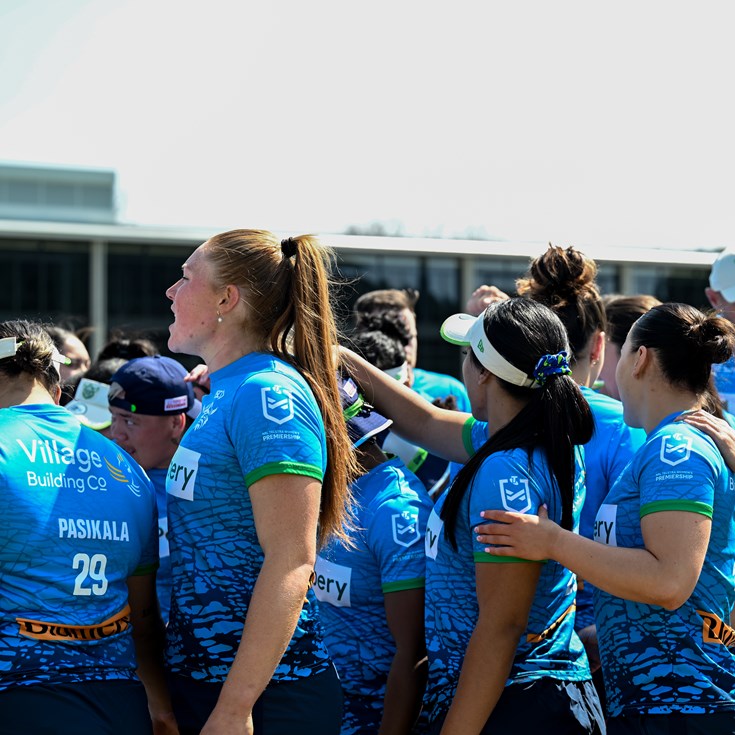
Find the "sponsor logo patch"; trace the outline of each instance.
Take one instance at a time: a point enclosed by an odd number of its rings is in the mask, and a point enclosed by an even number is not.
[[[438,548],[438,540],[443,527],[443,522],[437,512],[432,509],[427,524],[427,528],[425,538],[425,556],[436,560]]]
[[[188,397],[185,395],[176,397],[170,398],[165,399],[164,406],[164,410],[167,411],[186,409],[188,404]]]
[[[594,524],[594,540],[601,543],[612,546],[617,546],[616,535],[616,525],[617,505],[613,504],[602,504],[599,509]]]
[[[313,578],[313,586],[317,599],[321,602],[325,602],[337,607],[351,607],[350,587],[352,568],[330,562],[320,556],[317,556]]]
[[[183,500],[194,501],[194,491],[199,462],[201,454],[185,447],[179,446],[171,461],[166,478],[166,492]]]
[[[126,606],[122,611],[105,621],[89,626],[72,625],[21,618],[15,618],[19,626],[19,633],[25,637],[48,641],[61,641],[76,640],[87,641],[98,640],[118,634],[128,629],[130,622],[130,607]]]

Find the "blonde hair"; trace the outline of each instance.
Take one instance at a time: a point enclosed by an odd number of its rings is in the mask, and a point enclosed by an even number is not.
[[[304,235],[279,241],[271,232],[259,230],[235,230],[215,235],[205,243],[203,249],[206,258],[212,265],[216,285],[222,287],[231,284],[241,289],[251,314],[257,316],[244,325],[275,355],[297,368],[309,384],[320,408],[326,432],[327,465],[322,487],[319,523],[321,546],[332,537],[346,540],[345,523],[349,515],[350,483],[357,474],[356,461],[346,429],[337,382],[337,330],[331,305],[329,273],[333,262],[333,252],[319,244],[314,236]]]

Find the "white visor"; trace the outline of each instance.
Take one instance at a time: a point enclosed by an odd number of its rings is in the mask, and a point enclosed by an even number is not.
[[[14,356],[17,351],[18,345],[16,337],[9,337],[0,339],[0,359]]]
[[[485,334],[484,325],[484,313],[477,317],[467,314],[456,314],[445,320],[441,327],[440,332],[443,339],[452,344],[471,347],[474,355],[483,366],[494,375],[514,385],[522,387],[539,388],[539,384],[524,372],[514,366],[495,349]]]

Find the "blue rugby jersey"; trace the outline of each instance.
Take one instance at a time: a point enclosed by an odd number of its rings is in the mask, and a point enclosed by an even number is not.
[[[155,493],[146,475],[125,451],[97,432],[83,425],[63,407],[40,404],[0,409],[0,689],[46,682],[78,682],[114,679],[135,679],[136,665],[129,618],[127,579],[133,575],[154,573],[158,559]]]
[[[167,624],[169,614],[172,582],[172,578],[168,532],[167,505],[166,480],[169,470],[154,468],[146,471],[155,490],[158,514],[159,564],[156,580],[156,588],[163,620]]]
[[[714,377],[716,387],[720,397],[724,403],[725,407],[731,412],[735,412],[735,355],[724,363],[712,365],[712,373]]]
[[[586,475],[586,492],[580,520],[580,535],[593,539],[595,517],[600,506],[615,482],[646,438],[645,431],[631,428],[623,421],[623,407],[621,402],[582,386],[581,391],[588,403],[594,417],[595,429],[592,438],[584,447],[584,456]],[[580,630],[594,623],[593,590],[592,585],[586,582],[581,584],[577,594],[577,606],[576,629]]]
[[[413,378],[412,389],[431,402],[438,398],[445,398],[453,394],[457,400],[457,410],[471,414],[471,407],[466,389],[463,383],[452,376],[416,368],[412,370]]]
[[[251,353],[212,374],[210,394],[204,397],[201,414],[183,437],[170,465],[167,481],[170,554],[173,573],[173,593],[167,637],[167,663],[172,672],[203,681],[224,681],[234,659],[254,586],[263,561],[263,553],[256,534],[248,487],[261,478],[277,474],[296,474],[322,480],[326,464],[326,440],[321,414],[306,380],[291,366],[270,354]],[[314,595],[310,589],[293,637],[274,674],[274,680],[294,680],[327,670],[330,661],[321,638]]]
[[[670,415],[655,428],[601,506],[596,521],[595,540],[615,547],[644,548],[640,519],[651,513],[672,510],[700,513],[713,519],[710,541],[699,580],[689,600],[676,611],[625,600],[595,589],[595,605],[599,643],[603,662],[609,715],[629,714],[708,713],[735,708],[735,633],[728,624],[735,596],[733,568],[735,561],[735,484],[712,440],[687,423],[672,423],[678,414]]]
[[[337,667],[345,697],[342,735],[353,735],[364,732],[377,732],[380,724],[387,677],[396,647],[387,625],[384,601],[385,594],[424,587],[425,571],[424,536],[427,520],[433,505],[419,479],[408,470],[400,459],[394,458],[375,467],[352,484],[355,507],[355,531],[350,535],[355,547],[349,549],[335,540],[321,551],[317,560],[314,589],[320,605],[320,615],[330,656]]]
[[[478,617],[475,578],[475,563],[503,563],[523,561],[488,555],[472,530],[484,521],[480,516],[481,510],[500,509],[536,514],[540,505],[547,504],[550,519],[561,521],[561,499],[542,450],[515,449],[496,453],[487,458],[477,472],[461,503],[457,517],[456,534],[458,550],[454,550],[444,536],[441,512],[447,493],[442,495],[431,514],[427,527],[425,547],[427,558],[426,596],[426,631],[429,662],[428,698],[432,720],[449,710],[459,678],[465,652]],[[506,686],[543,678],[551,678],[567,681],[583,681],[591,678],[584,649],[574,630],[576,580],[573,574],[554,561],[547,561],[543,566],[530,612],[526,631],[519,640],[515,658]],[[487,425],[470,418],[466,425],[465,438],[468,449],[474,452],[487,439]],[[576,474],[573,518],[575,529],[578,525],[584,493],[581,453],[578,449],[576,456]]]

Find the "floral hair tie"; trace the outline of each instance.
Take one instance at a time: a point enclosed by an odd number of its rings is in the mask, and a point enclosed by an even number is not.
[[[549,377],[555,375],[571,375],[572,372],[568,363],[568,354],[565,350],[555,354],[547,354],[541,357],[537,363],[533,371],[533,377],[535,381],[539,386],[543,386]]]

